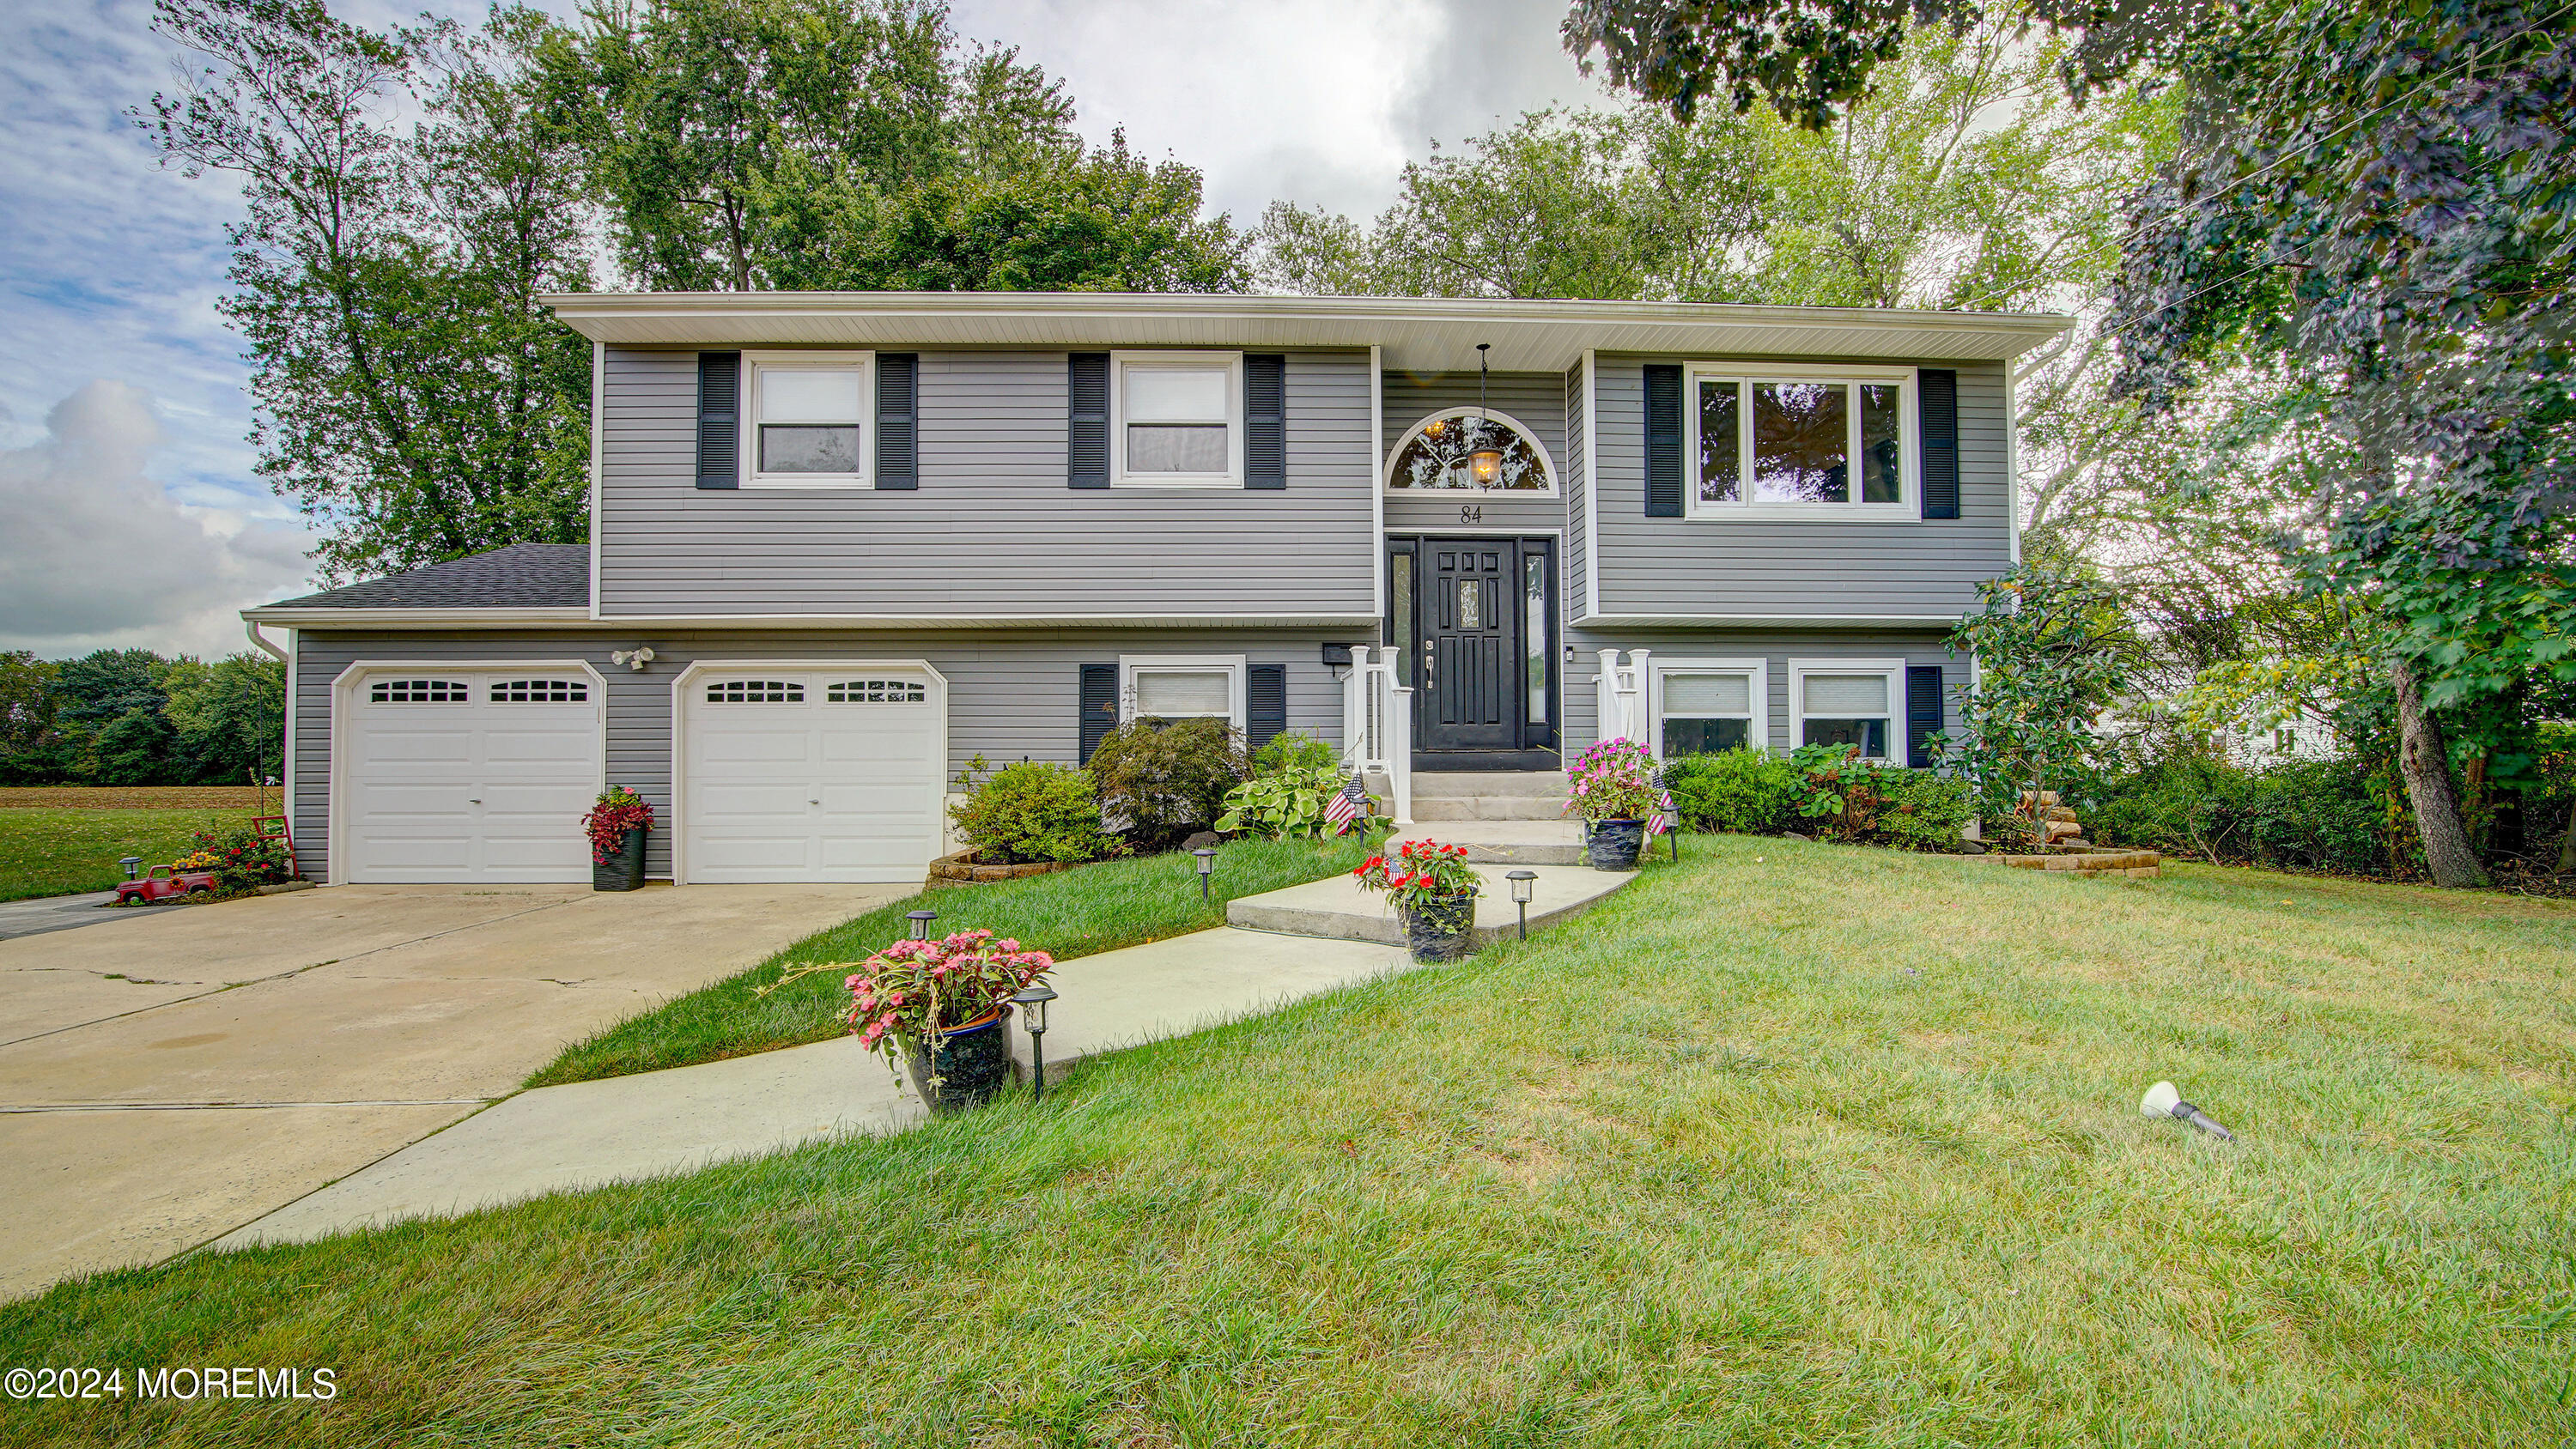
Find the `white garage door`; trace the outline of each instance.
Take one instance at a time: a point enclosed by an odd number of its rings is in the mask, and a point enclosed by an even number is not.
[[[873,665],[834,670],[763,669],[701,674],[682,687],[685,875],[690,882],[918,882],[937,853],[945,752],[944,703],[932,677],[920,669]]]
[[[369,672],[352,685],[342,751],[344,878],[359,883],[574,882],[589,879],[590,857],[581,820],[601,787],[601,705],[586,675],[524,667],[514,671],[439,671]]]

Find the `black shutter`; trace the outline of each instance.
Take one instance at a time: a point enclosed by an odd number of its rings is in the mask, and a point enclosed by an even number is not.
[[[1254,664],[1247,667],[1247,740],[1249,748],[1257,750],[1286,730],[1285,666],[1278,664]]]
[[[876,488],[880,490],[916,490],[918,485],[918,443],[917,354],[881,354],[877,356]]]
[[[737,351],[698,353],[698,441],[696,486],[701,489],[733,489],[738,487],[740,432],[741,354]]]
[[[1646,475],[1645,517],[1682,517],[1683,513],[1683,490],[1682,368],[1677,365],[1651,364],[1644,366]]]
[[[1918,372],[1919,422],[1924,456],[1921,471],[1922,500],[1921,517],[1928,519],[1955,519],[1960,518],[1956,370],[1923,369]]]
[[[1941,731],[1944,725],[1943,668],[1935,666],[1909,666],[1906,671],[1907,749],[1908,765],[1918,769],[1931,768],[1937,764],[1927,743],[1928,737]]]
[[[1243,360],[1246,418],[1245,453],[1247,489],[1285,490],[1285,403],[1284,354],[1247,354]]]
[[[1079,761],[1087,765],[1104,736],[1118,724],[1118,665],[1114,664],[1087,664],[1080,666],[1079,710]]]
[[[1068,486],[1075,488],[1107,488],[1109,484],[1109,411],[1110,359],[1107,353],[1073,353],[1068,355]]]

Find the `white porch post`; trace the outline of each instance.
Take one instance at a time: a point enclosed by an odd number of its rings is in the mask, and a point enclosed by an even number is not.
[[[1655,727],[1656,712],[1652,698],[1653,680],[1649,663],[1650,651],[1646,649],[1630,650],[1630,713],[1628,738],[1646,745],[1653,757],[1660,759],[1659,732]]]
[[[1398,684],[1398,649],[1393,646],[1381,646],[1380,663],[1386,707],[1380,717],[1382,734],[1379,741],[1390,780],[1391,806],[1397,826],[1413,825],[1412,806],[1411,721],[1413,689]]]
[[[1625,727],[1619,709],[1619,649],[1611,648],[1598,651],[1599,671],[1596,677],[1596,742],[1624,737]]]

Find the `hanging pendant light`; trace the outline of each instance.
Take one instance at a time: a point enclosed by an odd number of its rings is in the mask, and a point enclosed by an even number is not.
[[[1479,488],[1492,489],[1500,485],[1503,455],[1489,440],[1490,429],[1487,408],[1488,351],[1490,344],[1478,343],[1480,376],[1478,425],[1475,440],[1479,446],[1469,455],[1470,475]]]

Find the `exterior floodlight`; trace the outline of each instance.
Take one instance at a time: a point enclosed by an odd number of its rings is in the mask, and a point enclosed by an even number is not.
[[[640,646],[635,649],[624,651],[612,651],[611,658],[613,663],[627,667],[632,671],[641,672],[655,657],[655,652],[648,646]]]
[[[2181,1099],[2177,1088],[2169,1081],[2158,1081],[2145,1095],[2141,1102],[2141,1113],[2151,1118],[2168,1117],[2186,1122],[2225,1141],[2233,1142],[2233,1134],[2223,1126],[2207,1116],[2195,1105]]]
[[[1047,1005],[1057,997],[1056,991],[1039,982],[1021,990],[1010,999],[1022,1009],[1023,1023],[1030,1034],[1032,1043],[1033,1081],[1033,1100],[1042,1100],[1044,1085],[1044,1064],[1042,1038],[1046,1030]]]
[[[907,918],[911,923],[911,939],[917,941],[926,941],[929,926],[937,917],[937,913],[924,909],[907,913]]]
[[[1211,904],[1211,878],[1214,861],[1217,853],[1214,849],[1203,847],[1191,852],[1196,858],[1198,875],[1202,889],[1202,906]]]
[[[1518,909],[1519,925],[1519,939],[1526,941],[1527,933],[1527,909],[1534,899],[1536,873],[1527,869],[1516,869],[1506,873],[1512,900]]]

